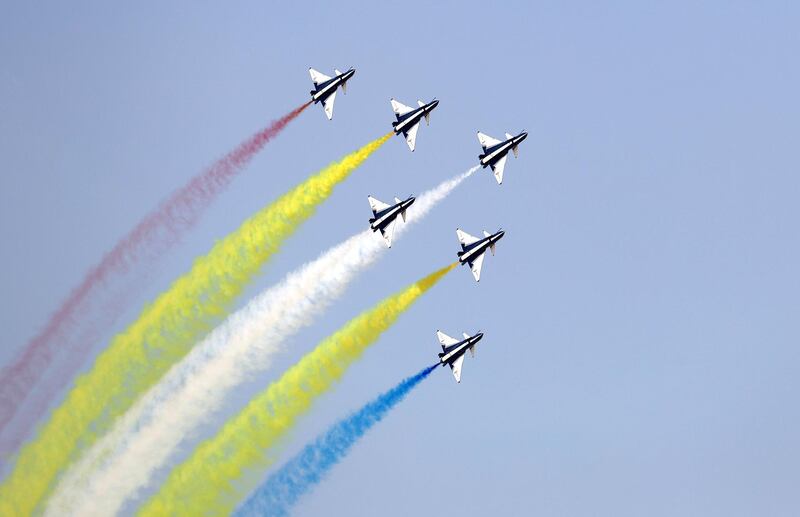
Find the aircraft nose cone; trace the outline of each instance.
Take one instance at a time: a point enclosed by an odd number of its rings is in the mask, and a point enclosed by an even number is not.
[[[431,106],[430,108],[431,110],[436,108],[438,106],[439,102],[439,100],[435,100],[431,102]]]
[[[476,336],[477,340],[483,339],[481,338],[485,335],[481,332],[478,332]]]
[[[500,240],[505,234],[506,233],[502,230],[500,230],[497,234],[497,240]]]
[[[519,139],[520,142],[526,139],[528,135],[528,133],[526,132],[522,132]]]
[[[408,205],[410,205],[414,203],[416,199],[414,196],[411,196],[408,200]]]

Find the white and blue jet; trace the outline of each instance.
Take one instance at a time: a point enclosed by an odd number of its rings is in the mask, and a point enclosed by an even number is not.
[[[480,281],[481,268],[487,249],[491,250],[492,254],[495,255],[495,245],[504,235],[504,231],[500,230],[493,234],[490,234],[484,230],[484,238],[479,238],[471,235],[457,228],[457,236],[463,250],[457,253],[460,264],[469,264],[473,275],[476,281]]]
[[[473,336],[463,333],[463,340],[460,341],[446,334],[441,331],[437,331],[437,336],[441,344],[443,351],[438,354],[439,361],[442,366],[449,365],[457,383],[460,383],[462,365],[466,354],[468,350],[473,358],[475,357],[475,345],[483,338],[483,333],[479,332]]]
[[[506,140],[501,141],[478,131],[477,135],[484,152],[479,155],[480,164],[485,168],[489,166],[492,170],[498,184],[501,184],[503,179],[503,173],[509,150],[513,151],[515,156],[518,157],[518,145],[528,136],[527,132],[523,131],[517,136],[506,133]]]
[[[309,72],[315,89],[310,91],[311,96],[314,104],[322,102],[327,119],[332,120],[334,103],[338,87],[340,86],[346,95],[346,82],[355,74],[355,68],[350,68],[347,72],[342,72],[335,70],[335,77],[330,77],[310,67]]]
[[[418,99],[418,108],[414,108],[407,106],[392,98],[391,101],[392,108],[396,116],[397,120],[392,123],[395,134],[403,134],[412,153],[415,149],[415,142],[418,129],[422,118],[425,117],[427,123],[429,126],[430,114],[438,105],[439,101],[435,99],[427,104]]]
[[[391,248],[393,235],[398,216],[401,216],[404,222],[406,221],[406,210],[414,203],[415,198],[412,196],[403,201],[395,197],[395,204],[391,206],[371,196],[367,196],[373,213],[373,217],[369,221],[371,229],[375,232],[379,231],[386,242],[387,247]]]

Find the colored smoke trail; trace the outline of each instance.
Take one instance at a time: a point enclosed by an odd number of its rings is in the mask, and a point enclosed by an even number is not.
[[[169,251],[200,218],[208,206],[232,181],[264,145],[277,135],[310,104],[305,103],[252,136],[227,155],[173,194],[148,215],[89,271],[85,277],[50,318],[44,328],[26,344],[20,353],[0,374],[0,459],[9,456],[31,432],[45,411],[52,397],[70,381],[93,345],[115,322],[126,309],[129,296],[122,295],[115,299],[107,284],[137,273]],[[67,359],[42,377],[60,350],[68,353]],[[18,411],[29,396],[24,411]],[[86,315],[90,312],[96,316],[91,319]],[[34,391],[40,382],[43,387]]]
[[[189,272],[177,280],[150,305],[146,307],[136,322],[113,339],[109,347],[98,356],[91,371],[79,377],[66,399],[54,412],[33,441],[23,447],[11,474],[0,487],[0,515],[29,514],[48,491],[60,470],[76,459],[85,448],[92,445],[133,403],[143,393],[158,381],[171,365],[182,358],[196,341],[210,331],[242,291],[287,238],[300,226],[348,175],[394,134],[389,133],[319,171],[246,221],[237,230],[218,242],[208,254],[197,259]]]
[[[235,514],[238,516],[268,516],[272,517],[285,516],[301,496],[313,489],[350,450],[356,442],[378,423],[422,381],[439,365],[435,364],[404,380],[396,386],[365,405],[361,409],[335,424],[329,430],[309,444],[299,453],[271,476],[250,497]]]
[[[269,454],[280,438],[290,431],[299,417],[308,412],[317,398],[330,390],[356,360],[421,296],[456,266],[456,261],[401,290],[350,321],[323,341],[250,402],[240,413],[228,421],[216,435],[200,444],[189,458],[173,470],[157,494],[146,503],[139,514],[157,516],[168,515],[226,514],[231,512],[252,488],[249,484],[253,476],[243,477],[268,466],[274,459]]]
[[[196,346],[183,361],[171,369],[158,384],[136,403],[115,425],[63,478],[48,503],[47,510],[51,515],[101,513],[116,514],[127,499],[147,485],[155,471],[166,463],[188,434],[208,421],[242,383],[263,372],[288,338],[310,323],[332,303],[343,295],[350,282],[387,252],[384,241],[369,229],[357,234],[306,264],[254,298],[243,308],[232,315]],[[474,167],[422,194],[408,210],[408,222],[397,226],[395,240],[414,224],[418,222],[478,167]]]

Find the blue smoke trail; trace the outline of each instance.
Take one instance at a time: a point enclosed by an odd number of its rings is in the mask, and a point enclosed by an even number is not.
[[[345,456],[358,439],[377,423],[417,385],[429,375],[439,364],[424,368],[418,373],[405,379],[392,389],[382,394],[353,414],[337,423],[325,433],[317,438],[264,482],[237,511],[235,515],[285,516],[298,499],[322,480],[323,476]]]

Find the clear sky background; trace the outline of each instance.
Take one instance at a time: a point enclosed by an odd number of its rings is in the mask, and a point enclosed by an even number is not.
[[[332,123],[314,105],[261,153],[178,248],[154,272],[155,278],[123,323],[244,219],[318,168],[390,130],[390,101],[442,100],[428,127],[421,127],[413,155],[399,137],[390,141],[350,178],[269,264],[248,297],[368,224],[367,193],[385,200],[419,193],[475,164],[480,150],[475,133],[530,132],[518,159],[510,159],[500,188],[486,170],[472,177],[354,284],[346,297],[313,327],[298,335],[270,373],[242,389],[226,411],[232,415],[256,392],[343,322],[390,293],[456,258],[456,231],[507,230],[496,256],[488,256],[478,285],[464,267],[453,272],[399,321],[316,407],[285,445],[286,458],[338,419],[437,358],[436,332],[485,331],[477,359],[466,358],[461,385],[439,369],[361,442],[297,510],[297,515],[797,515],[800,510],[800,409],[800,273],[798,137],[800,133],[800,9],[796,2],[378,2],[362,5],[335,3],[204,2],[115,4],[78,2],[5,4],[0,17],[0,265],[2,345],[0,364],[8,361],[108,249],[160,200],[253,132],[307,99],[311,85],[306,68],[357,67],[346,96],[338,95]],[[210,428],[187,442],[185,454]]]

